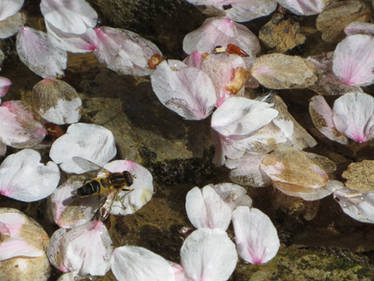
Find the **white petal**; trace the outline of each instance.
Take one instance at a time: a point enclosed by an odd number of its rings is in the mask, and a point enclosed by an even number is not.
[[[272,13],[277,7],[277,3],[273,0],[264,0],[260,1],[256,0],[241,0],[237,1],[230,0],[226,0],[225,3],[233,5],[231,9],[225,10],[226,16],[237,22],[246,22],[261,17],[266,16]]]
[[[111,268],[114,275],[118,281],[174,281],[174,272],[170,264],[162,257],[142,247],[130,246],[122,246],[114,250],[111,260]]]
[[[24,2],[24,0],[2,0],[0,3],[0,21],[2,21],[7,18],[13,15],[19,11],[22,7]]]
[[[133,214],[151,200],[154,191],[153,182],[153,178],[150,172],[145,168],[139,164],[130,160],[116,160],[110,162],[103,167],[112,172],[119,172],[128,171],[133,177],[133,182],[131,186],[129,186],[130,191],[120,191],[118,194],[118,198],[121,200],[114,200],[110,213],[116,215],[124,215]]]
[[[185,204],[187,215],[193,226],[197,228],[218,228],[223,230],[227,229],[230,223],[232,210],[230,206],[226,203],[223,200],[217,193],[212,185],[207,185],[201,190],[197,187],[195,187],[188,192],[186,196],[186,202]]]
[[[70,230],[62,229],[58,230],[52,235],[47,253],[50,261],[54,266],[64,272],[70,272],[74,271],[79,273],[79,275],[96,275],[103,276],[110,268],[110,257],[112,253],[112,242],[107,229],[101,221],[93,221],[83,225],[74,227]]]
[[[26,21],[26,17],[24,13],[16,13],[16,14],[2,21],[0,21],[0,39],[4,39],[12,36],[18,32],[24,25]]]
[[[331,140],[336,141],[342,144],[347,144],[348,142],[347,138],[341,133],[336,129],[333,119],[333,112],[332,110],[325,100],[323,96],[317,95],[312,98],[309,104],[309,112],[314,125],[321,133]]]
[[[45,165],[40,163],[41,157],[39,152],[29,149],[25,149],[10,155],[4,160],[0,166],[0,194],[18,200],[26,202],[38,201],[50,195],[57,187],[60,177],[60,173],[56,164],[50,161]]]
[[[278,111],[271,108],[272,105],[266,103],[248,99],[243,97],[232,97],[228,99],[212,114],[211,127],[224,136],[241,136],[248,135],[252,133],[267,124],[278,115]]]
[[[226,48],[228,44],[233,44],[241,49],[250,56],[254,56],[261,51],[259,41],[255,35],[245,26],[234,22],[227,18],[208,18],[199,28],[189,33],[184,37],[183,44],[183,49],[188,55],[195,51],[199,51],[201,53],[211,53],[218,45]]]
[[[162,55],[161,52],[155,44],[136,33],[123,29],[107,27],[95,28],[95,37],[91,40],[97,47],[94,52],[100,62],[105,63],[109,69],[122,74],[140,76],[150,75],[153,71],[149,62],[154,55],[158,55],[161,59]]]
[[[18,55],[21,61],[32,71],[43,78],[50,77],[55,77],[58,75],[63,75],[67,65],[67,55],[65,51],[57,48],[49,41],[46,33],[28,27],[24,27],[18,32],[16,46]]]
[[[289,10],[293,13],[297,15],[315,15],[321,13],[328,1],[324,0],[312,0],[314,1],[308,0],[277,0],[278,3],[282,6]]]
[[[1,77],[0,75],[0,97],[3,97],[7,92],[12,83],[11,82],[8,78],[4,77]]]
[[[235,268],[238,259],[234,244],[230,239],[225,231],[218,229],[197,229],[187,237],[180,250],[181,262],[187,276],[194,281],[223,281],[228,280]]]
[[[373,138],[374,134],[374,98],[368,94],[357,92],[352,93],[348,93],[335,100],[333,108],[333,120],[337,130],[343,133],[348,137],[353,140],[360,143],[365,142]]]
[[[219,194],[222,199],[230,206],[232,210],[239,206],[246,206],[251,207],[252,205],[252,200],[247,194],[246,189],[238,185],[230,183],[222,183],[214,185],[214,187],[215,191]]]
[[[37,249],[31,245],[24,241],[20,239],[10,239],[4,241],[0,243],[0,261],[15,257],[39,257],[43,255],[44,251],[40,249]]]
[[[347,25],[344,29],[345,34],[348,35],[361,34],[374,35],[374,24],[372,23],[356,21],[355,22],[351,22],[348,26]]]
[[[250,208],[242,206],[236,209],[233,213],[233,223],[235,234],[235,238],[239,255],[247,262],[254,264],[262,264],[268,262],[277,254],[280,244],[277,231],[273,224],[267,215],[255,208]]]
[[[69,126],[69,127],[65,134],[59,138],[52,144],[50,152],[50,158],[55,162],[60,165],[61,169],[68,173],[83,173],[89,171],[82,169],[71,157],[78,156],[102,166],[116,155],[116,150],[113,133],[107,129],[99,125],[82,123],[77,123]]]
[[[374,69],[374,40],[373,36],[357,34],[358,35],[352,35],[347,37],[336,46],[333,59],[333,73],[345,83],[349,85],[366,86],[372,84],[374,81],[373,67]]]
[[[181,62],[172,60],[168,62],[164,61],[159,64],[151,77],[152,88],[158,98],[163,105],[172,110],[184,118],[190,120],[200,120],[206,118],[212,111],[217,100],[213,84],[209,76],[202,71],[194,67],[190,67]]]
[[[82,34],[86,32],[87,28],[96,26],[98,16],[95,10],[84,0],[66,0],[62,1],[50,0],[42,0],[40,4],[40,9],[43,15],[45,20],[57,28],[64,32],[69,33],[78,34]]]

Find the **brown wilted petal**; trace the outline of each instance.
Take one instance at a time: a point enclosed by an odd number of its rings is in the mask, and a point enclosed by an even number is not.
[[[374,190],[374,160],[362,160],[364,161],[351,163],[348,167],[348,169],[343,172],[342,177],[346,179],[345,185],[349,188],[353,190],[360,191],[370,191]]]
[[[370,20],[370,16],[371,12],[369,7],[361,1],[353,0],[348,1],[339,1],[331,4],[317,17],[316,24],[317,29],[322,32],[322,39],[327,42],[336,42],[340,40],[344,37],[344,28],[352,22],[357,21],[366,22]]]
[[[252,75],[259,83],[268,88],[273,89],[305,88],[314,84],[317,80],[316,71],[314,65],[302,58],[297,56],[292,56],[276,53],[273,54],[263,55],[256,60],[251,70]]]

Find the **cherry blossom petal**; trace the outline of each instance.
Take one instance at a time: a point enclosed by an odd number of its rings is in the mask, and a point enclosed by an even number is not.
[[[135,246],[124,246],[114,249],[111,260],[111,270],[118,281],[139,281],[143,280],[156,281],[175,281],[174,272],[170,264],[164,258],[144,248]]]
[[[195,187],[188,192],[186,196],[186,202],[185,204],[187,215],[193,226],[197,228],[212,228],[210,229],[218,228],[224,230],[226,230],[230,224],[232,211],[231,207],[222,199],[214,189],[214,186],[210,185],[207,185],[200,190],[198,187]]]
[[[34,85],[31,100],[33,110],[46,120],[52,123],[60,125],[74,123],[78,122],[81,116],[80,112],[82,108],[82,102],[78,94],[74,88],[64,81],[53,78],[45,78]]]
[[[368,94],[357,92],[354,92],[343,95],[334,102],[333,111],[333,119],[337,130],[343,133],[349,138],[357,142],[362,143],[372,139],[374,135],[374,98]]]
[[[333,110],[329,106],[323,97],[324,96],[314,96],[311,100],[309,104],[309,112],[314,125],[321,133],[329,139],[338,142],[342,144],[347,144],[348,140],[345,136],[336,129],[333,119]]]
[[[183,44],[183,49],[188,55],[195,51],[198,51],[202,53],[211,53],[217,46],[221,46],[226,49],[229,44],[233,44],[241,49],[249,56],[254,56],[258,54],[261,49],[259,41],[255,35],[244,25],[238,24],[227,18],[209,18],[204,21],[201,27],[189,33],[184,37]]]
[[[224,53],[219,54],[211,54],[205,57],[202,61],[201,66],[201,70],[208,74],[212,81],[214,85],[216,92],[217,98],[216,107],[220,106],[225,100],[227,98],[233,95],[243,95],[244,91],[244,86],[251,75],[247,69],[247,64],[245,60],[241,57],[237,55]]]
[[[91,27],[84,33],[79,35],[75,34],[65,33],[56,28],[52,25],[47,22],[45,22],[48,37],[52,44],[59,48],[68,52],[77,53],[84,53],[91,52],[96,49],[96,44],[92,43],[92,39],[95,35],[94,36],[94,31]]]
[[[335,75],[345,83],[349,85],[364,86],[371,85],[374,81],[374,76],[373,72],[374,64],[374,40],[373,36],[357,34],[358,35],[352,35],[347,37],[336,46],[333,59],[333,71]]]
[[[114,28],[103,26],[105,27],[95,28],[95,36],[91,39],[96,48],[94,52],[99,61],[106,64],[108,68],[116,72],[127,75],[143,76],[150,75],[153,71],[152,65],[150,63],[151,58],[156,55],[162,57],[161,51],[159,49],[155,44],[148,40],[147,40],[136,33],[124,29]]]
[[[25,149],[10,155],[4,160],[0,166],[0,194],[20,201],[29,202],[37,201],[45,198],[51,194],[57,187],[60,177],[60,173],[57,165],[50,160],[46,165],[40,163],[41,157],[39,152],[29,149]]]
[[[271,104],[241,97],[230,97],[213,113],[211,123],[212,128],[224,136],[244,136],[249,135],[267,124],[278,115],[278,111],[274,110]]]
[[[151,77],[152,88],[161,103],[168,108],[184,118],[190,120],[200,120],[206,118],[212,111],[217,100],[213,83],[207,74],[200,70],[194,67],[190,67],[179,61],[173,60],[169,60],[168,62],[164,61],[159,64]]]
[[[18,55],[21,61],[32,71],[36,74],[44,78],[49,77],[55,77],[58,75],[64,75],[64,70],[67,66],[67,53],[61,49],[57,48],[50,42],[46,33],[28,27],[24,27],[18,32],[16,46]]]
[[[37,249],[24,241],[20,239],[9,239],[11,240],[7,240],[0,243],[0,261],[15,257],[38,257],[43,255],[43,250],[39,249]]]
[[[11,16],[17,13],[22,7],[23,6],[24,0],[2,0],[0,3],[0,21],[2,21]]]
[[[238,258],[234,243],[231,241],[226,232],[220,229],[206,229],[202,228],[196,230],[185,239],[180,251],[181,263],[187,276],[193,281],[224,281],[229,279],[236,266]]]
[[[70,125],[65,134],[57,139],[52,145],[49,154],[51,159],[58,164],[59,164],[62,170],[68,173],[75,173],[79,174],[89,171],[82,169],[73,159],[74,156],[78,156],[93,162],[101,166],[102,166],[116,155],[116,150],[114,137],[111,131],[99,125],[82,123],[76,123],[71,125]]]
[[[222,183],[214,185],[214,189],[224,201],[224,202],[230,206],[232,210],[233,210],[239,206],[246,206],[251,207],[252,205],[252,200],[247,194],[246,189],[238,185],[230,183]]]
[[[242,258],[247,262],[254,264],[261,264],[266,263],[275,257],[280,246],[280,242],[278,236],[277,231],[273,224],[267,215],[255,208],[249,208],[245,206],[239,206],[233,213],[233,223],[235,234],[235,238],[239,255]]]
[[[84,0],[66,0],[62,1],[54,0],[42,0],[40,4],[40,10],[44,17],[45,21],[51,24],[63,32],[67,33],[78,34],[82,34],[86,32],[87,28],[96,26],[98,16],[95,10]]]
[[[246,22],[261,17],[271,14],[277,7],[277,3],[273,0],[264,0],[260,1],[252,0],[186,0],[190,3],[196,5],[203,5],[212,6],[216,8],[225,12],[227,17],[235,21],[240,22]]]
[[[361,222],[368,223],[374,223],[374,192],[370,191],[371,192],[359,192],[351,190],[347,188],[343,188],[334,192],[334,197],[339,204],[342,209],[344,213],[356,220]]]
[[[267,186],[271,184],[271,180],[260,168],[261,163],[265,156],[266,155],[255,155],[247,154],[242,157],[238,159],[227,159],[225,163],[226,167],[230,169],[230,178],[233,182],[244,185],[254,187],[263,187]]]
[[[64,272],[77,272],[80,276],[88,275],[103,276],[110,268],[110,257],[112,253],[112,242],[107,229],[101,221],[93,221],[82,225],[76,226],[68,230],[61,228],[59,230],[55,231],[51,238],[47,253],[49,260],[55,267]]]
[[[1,77],[0,75],[0,98],[4,96],[5,96],[5,95],[10,87],[12,83],[8,78],[4,77]]]
[[[289,10],[293,13],[297,15],[306,15],[304,16],[315,15],[321,13],[328,1],[324,0],[311,0],[313,1],[307,0],[276,0],[279,4]]]
[[[133,214],[151,200],[154,191],[153,182],[153,178],[151,174],[147,169],[133,161],[129,160],[117,160],[107,163],[104,168],[112,172],[119,172],[128,171],[133,177],[133,182],[129,188],[132,191],[120,191],[117,196],[119,200],[114,200],[110,213],[116,215],[126,215]]]
[[[361,34],[374,35],[374,24],[365,22],[355,21],[356,22],[352,22],[347,26],[344,29],[345,34],[348,35]]]
[[[81,225],[90,221],[96,213],[100,204],[99,196],[95,195],[80,198],[80,197],[75,195],[75,191],[83,185],[84,181],[84,177],[74,176],[70,176],[67,181],[59,186],[50,197],[49,204],[53,220],[58,226],[66,228],[78,225]]]
[[[18,101],[8,101],[1,104],[0,109],[0,118],[2,122],[3,126],[0,126],[0,140],[5,144],[16,148],[20,148],[31,147],[41,142],[47,133],[45,129],[41,123],[35,120],[31,112],[27,111],[22,102]]]
[[[4,39],[12,36],[22,29],[26,21],[26,17],[24,13],[16,13],[16,14],[2,21],[0,21],[0,39]]]

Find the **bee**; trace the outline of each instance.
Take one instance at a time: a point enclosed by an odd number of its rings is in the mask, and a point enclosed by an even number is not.
[[[76,195],[80,197],[85,197],[97,194],[105,196],[105,201],[101,205],[98,212],[99,218],[101,220],[105,220],[109,216],[110,212],[112,206],[114,201],[118,198],[118,193],[121,191],[132,191],[131,185],[133,184],[134,178],[132,174],[128,171],[118,172],[112,172],[86,159],[77,156],[73,158],[74,162],[79,165],[82,169],[90,171],[97,171],[96,176],[87,178],[84,182],[83,185],[76,190]],[[126,208],[123,204],[121,200],[118,200],[124,208]]]

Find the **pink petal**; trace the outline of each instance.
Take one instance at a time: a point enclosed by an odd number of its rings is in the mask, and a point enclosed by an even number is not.
[[[3,103],[0,107],[0,118],[2,121],[3,126],[0,126],[0,138],[1,142],[14,147],[18,148],[31,147],[41,142],[46,135],[46,131],[41,123],[35,120],[31,112],[27,111],[23,105],[23,103],[19,101],[8,101]]]
[[[52,25],[63,32],[67,33],[78,34],[82,34],[86,32],[87,28],[96,26],[98,16],[95,10],[84,0],[66,0],[62,1],[54,0],[42,0],[40,4],[40,9],[44,17],[45,21]]]
[[[233,223],[235,234],[235,238],[239,255],[247,262],[254,264],[261,264],[266,263],[272,259],[277,254],[280,244],[277,231],[273,224],[267,215],[255,208],[250,208],[242,206],[236,209],[233,213]]]
[[[321,13],[327,3],[327,1],[323,0],[276,0],[279,4],[289,10],[293,13],[297,15],[304,15],[306,16],[311,15],[315,15]]]
[[[372,139],[374,135],[374,98],[368,94],[357,92],[354,92],[343,95],[334,102],[333,111],[333,120],[336,128],[349,138],[357,142],[362,143]]]
[[[135,33],[128,30],[116,28],[106,27],[95,28],[95,36],[90,41],[97,47],[94,52],[99,61],[106,64],[108,68],[116,72],[127,75],[143,76],[150,75],[153,71],[150,61],[153,55],[158,55],[162,57],[161,51],[155,44]]]
[[[63,75],[67,65],[67,55],[65,51],[57,48],[49,41],[46,33],[27,27],[23,27],[17,35],[17,43],[16,41],[17,52],[20,59],[28,68],[38,75],[44,78],[49,77],[55,77],[58,75]]]
[[[206,118],[212,111],[216,102],[216,97],[213,83],[207,74],[200,70],[194,67],[190,67],[179,61],[169,60],[168,62],[164,61],[159,64],[151,77],[152,88],[158,98],[162,104],[179,115],[188,120],[200,120]]]
[[[54,266],[64,272],[73,271],[77,272],[80,275],[94,275],[103,276],[110,268],[110,257],[112,253],[112,242],[107,229],[101,221],[93,221],[83,225],[74,227],[69,230],[63,229],[59,229],[52,235],[47,253],[50,261]]]
[[[223,230],[227,229],[230,223],[232,210],[230,206],[224,202],[224,201],[217,193],[212,185],[207,185],[200,190],[198,187],[195,187],[188,192],[186,196],[186,201],[185,205],[188,218],[194,227],[199,228],[212,228],[210,229],[218,228]]]
[[[333,71],[335,75],[345,83],[349,85],[364,86],[371,85],[374,81],[374,76],[373,72],[374,64],[374,40],[373,36],[357,34],[358,35],[352,35],[347,37],[336,46],[333,59]]]
[[[39,152],[29,149],[25,149],[10,155],[4,160],[0,166],[0,194],[20,201],[29,202],[37,201],[45,198],[53,192],[57,186],[60,178],[60,173],[56,164],[50,161],[45,165],[40,163],[41,157]]]
[[[111,259],[111,270],[118,281],[138,281],[142,280],[167,281],[174,281],[174,272],[170,264],[164,258],[144,248],[135,246],[123,246],[115,249]]]
[[[309,111],[313,122],[315,127],[324,135],[329,139],[338,142],[342,144],[347,144],[348,142],[347,138],[339,132],[337,130],[334,123],[333,118],[333,112],[323,97],[324,96],[319,96],[314,96],[311,100],[309,104]]]
[[[68,52],[77,53],[85,53],[94,51],[96,49],[96,45],[92,41],[92,37],[94,37],[94,31],[91,27],[84,33],[79,35],[75,34],[65,33],[56,28],[52,25],[47,22],[45,22],[48,37],[51,42],[57,47]]]
[[[11,82],[8,78],[2,77],[0,75],[0,97],[2,97],[6,94],[12,83]]]
[[[212,128],[224,136],[248,136],[268,123],[278,115],[278,111],[274,110],[270,104],[242,97],[232,97],[228,99],[213,113],[211,123]]]
[[[361,34],[374,35],[374,24],[365,22],[355,21],[356,22],[352,22],[347,26],[344,29],[345,34],[348,35]]]
[[[116,155],[116,150],[114,137],[111,131],[99,125],[82,123],[76,123],[69,126],[65,134],[57,139],[52,145],[49,154],[51,159],[58,164],[60,164],[61,169],[68,173],[75,173],[80,174],[89,171],[89,169],[83,170],[73,159],[74,156],[78,156],[93,162],[100,166],[104,165]]]
[[[228,44],[234,44],[250,56],[254,56],[260,52],[261,49],[258,38],[245,26],[234,22],[227,18],[209,18],[204,21],[201,27],[189,33],[184,37],[183,44],[183,49],[188,55],[195,51],[203,53],[207,52],[208,53],[212,52],[218,45],[226,48]]]
[[[5,213],[0,213],[0,233],[6,235],[10,237],[16,237],[18,236],[23,225],[24,224],[26,223],[25,216],[18,213],[15,213],[7,212]]]
[[[133,177],[133,182],[129,188],[132,191],[120,191],[117,196],[119,200],[114,200],[110,213],[116,215],[127,215],[132,214],[143,207],[147,203],[151,200],[154,191],[153,182],[153,178],[150,172],[145,168],[139,164],[130,160],[116,160],[108,163],[103,167],[112,172],[118,172],[129,171]]]
[[[228,280],[235,268],[237,263],[237,255],[234,243],[231,241],[226,232],[220,229],[206,229],[202,228],[195,231],[186,238],[180,250],[181,263],[184,269],[186,276],[194,281],[223,281]]]
[[[24,241],[20,239],[9,239],[11,240],[7,240],[0,243],[0,261],[15,257],[39,257],[43,255],[44,251],[36,248]]]
[[[2,0],[0,3],[0,21],[2,21],[11,16],[17,13],[22,7],[23,6],[24,0]]]

